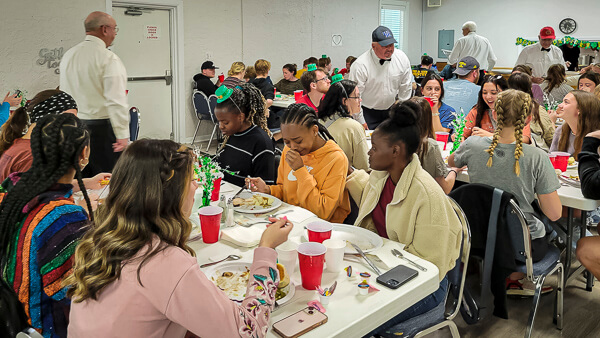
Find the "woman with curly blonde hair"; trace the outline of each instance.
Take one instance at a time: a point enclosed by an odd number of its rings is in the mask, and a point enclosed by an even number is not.
[[[228,71],[228,77],[224,80],[222,84],[228,88],[233,88],[240,85],[244,82],[244,78],[246,71],[246,67],[244,63],[240,61],[232,63],[231,67]]]
[[[554,221],[561,217],[562,206],[557,193],[560,184],[546,152],[540,149],[522,142],[522,131],[531,112],[531,96],[524,92],[511,89],[499,93],[495,106],[497,117],[497,127],[492,137],[470,136],[448,160],[449,165],[457,167],[468,166],[470,182],[491,185],[514,195],[525,215],[528,223],[532,242],[533,261],[543,258],[547,250],[546,228],[540,219],[542,215],[536,215],[532,204],[537,197],[542,211],[550,220]],[[523,276],[513,274],[508,282],[507,295],[533,295],[534,286],[525,280],[519,281]],[[543,292],[551,291],[551,287],[543,290]]]
[[[82,239],[75,252],[72,275],[64,282],[69,288],[68,295],[72,300],[68,333],[72,336],[98,336],[183,337],[187,330],[201,337],[223,336],[262,337],[267,333],[269,316],[275,301],[275,293],[279,280],[276,264],[277,254],[273,248],[285,241],[292,226],[285,220],[271,219],[274,223],[265,230],[258,247],[254,252],[254,262],[250,269],[247,294],[242,304],[235,304],[201,272],[194,251],[186,244],[191,230],[190,217],[197,184],[193,177],[194,154],[187,148],[169,140],[138,140],[130,145],[121,156],[114,169],[108,196],[96,215],[95,223]]]

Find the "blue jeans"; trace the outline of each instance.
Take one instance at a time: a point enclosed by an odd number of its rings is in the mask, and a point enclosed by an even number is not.
[[[370,337],[376,334],[381,334],[392,327],[414,317],[418,316],[427,312],[434,308],[442,302],[444,302],[447,294],[448,286],[448,278],[444,277],[440,284],[439,288],[431,294],[394,317],[374,330],[364,337]]]

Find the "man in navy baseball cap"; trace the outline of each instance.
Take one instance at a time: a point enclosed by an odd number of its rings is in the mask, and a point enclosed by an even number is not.
[[[372,33],[372,42],[377,42],[380,46],[385,47],[390,45],[391,44],[397,43],[396,39],[394,38],[393,34],[390,29],[384,26],[378,26]]]

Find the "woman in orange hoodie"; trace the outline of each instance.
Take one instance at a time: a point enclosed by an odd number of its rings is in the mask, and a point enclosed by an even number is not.
[[[277,184],[269,186],[260,178],[249,178],[251,190],[273,195],[287,203],[302,207],[314,213],[321,219],[339,223],[343,222],[350,212],[350,206],[349,195],[345,188],[345,184],[348,167],[348,160],[343,151],[335,142],[325,127],[318,122],[318,118],[313,109],[304,104],[291,104],[282,117],[281,130],[285,146],[278,169]]]

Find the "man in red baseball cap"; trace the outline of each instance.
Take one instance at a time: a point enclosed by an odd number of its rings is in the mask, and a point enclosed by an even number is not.
[[[539,42],[523,48],[517,60],[516,65],[526,65],[532,67],[533,76],[532,81],[536,83],[541,83],[546,75],[548,68],[554,64],[561,64],[565,65],[565,63],[561,49],[554,45],[553,42],[556,38],[554,29],[549,26],[542,28],[538,36]]]

